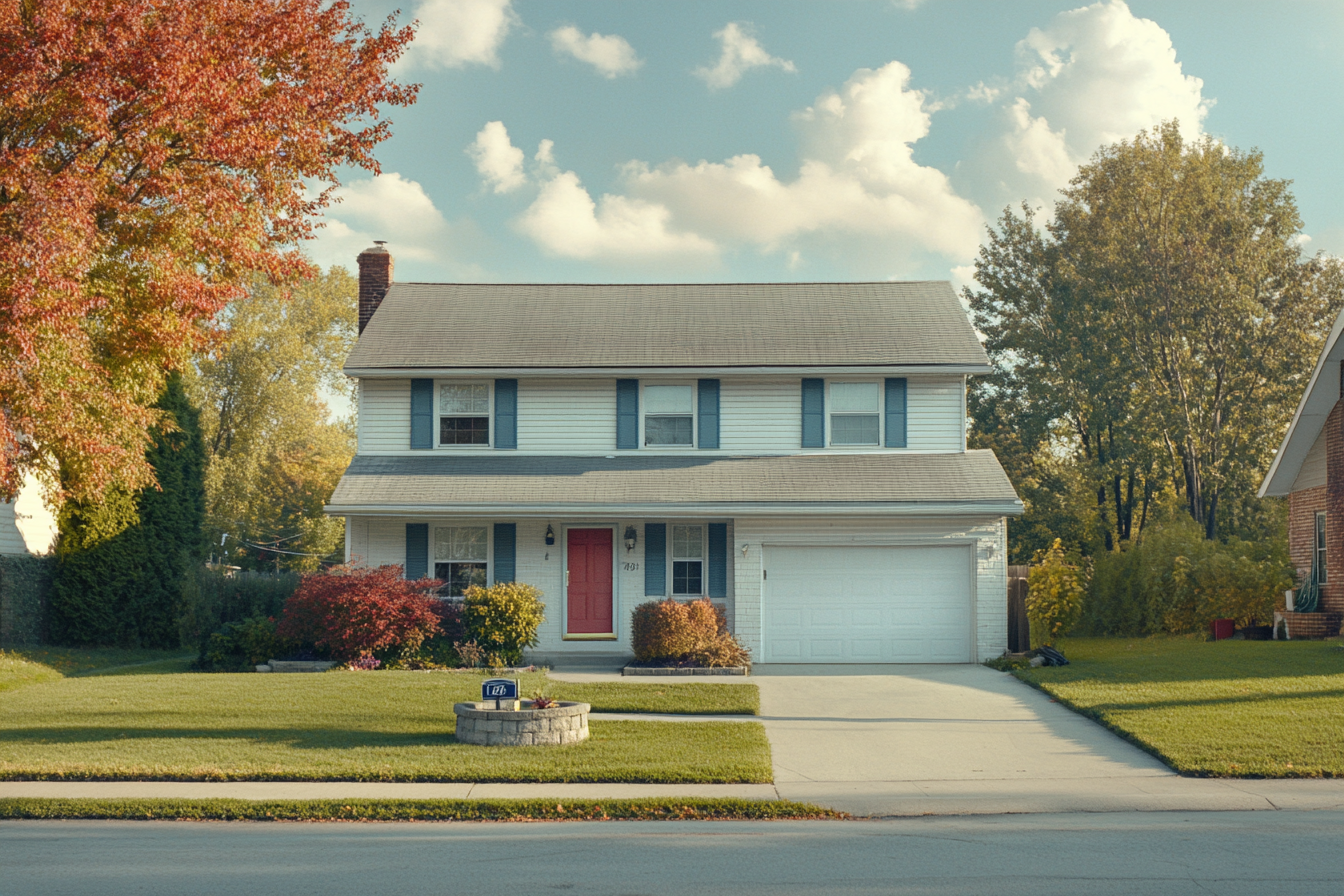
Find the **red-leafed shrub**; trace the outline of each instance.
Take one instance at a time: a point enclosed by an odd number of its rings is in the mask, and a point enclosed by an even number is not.
[[[750,663],[750,653],[728,632],[724,614],[708,600],[704,598],[684,603],[669,599],[644,603],[636,607],[633,614],[633,649],[638,663],[665,663],[669,665],[694,665],[716,667],[746,665]]]
[[[439,631],[438,601],[429,595],[443,583],[435,580],[405,581],[401,566],[390,565],[376,568],[343,568],[305,576],[292,597],[287,601],[277,633],[282,637],[309,643],[329,653],[333,660],[345,662],[377,654],[383,658],[408,656],[417,652],[424,641]]]

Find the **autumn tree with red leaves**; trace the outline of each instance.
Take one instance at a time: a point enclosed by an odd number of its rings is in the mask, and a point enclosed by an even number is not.
[[[144,453],[160,413],[152,407],[170,370],[181,369],[210,336],[211,320],[260,273],[278,284],[313,272],[294,246],[312,235],[313,219],[327,205],[343,164],[379,171],[373,151],[391,133],[379,107],[412,104],[418,85],[398,85],[387,72],[413,35],[390,18],[374,33],[340,0],[0,0],[0,495],[13,495],[26,472],[36,472],[65,497],[94,501],[111,484],[134,490],[154,481]]]
[[[332,659],[345,662],[379,654],[384,656],[413,654],[425,640],[440,632],[438,600],[430,595],[444,583],[437,580],[406,581],[401,566],[390,565],[373,568],[339,568],[332,571],[305,575],[299,587],[286,603],[277,632],[283,638],[311,644],[329,653]]]

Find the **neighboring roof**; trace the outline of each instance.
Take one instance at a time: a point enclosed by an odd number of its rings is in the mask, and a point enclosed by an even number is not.
[[[748,507],[805,511],[954,512],[958,509],[1020,514],[1022,505],[994,453],[983,449],[951,454],[828,454],[738,457],[622,455],[611,457],[531,456],[356,456],[340,482],[327,507],[327,512],[492,512],[562,510],[611,507],[648,508],[650,512],[713,508],[722,513],[744,512]]]
[[[1268,472],[1258,492],[1259,497],[1288,495],[1312,447],[1323,429],[1327,417],[1340,398],[1341,363],[1344,359],[1344,341],[1340,338],[1344,330],[1344,311],[1340,312],[1328,336],[1303,396]]]
[[[946,281],[914,282],[745,284],[454,284],[393,283],[345,364],[346,371],[417,368],[525,368],[901,366],[912,365],[988,367],[988,359],[952,286]]]

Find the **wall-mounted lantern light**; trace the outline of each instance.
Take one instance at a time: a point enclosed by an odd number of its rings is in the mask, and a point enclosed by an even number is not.
[[[744,543],[741,547],[741,552],[744,559],[747,556],[749,545]]]
[[[628,552],[633,551],[637,542],[637,534],[634,527],[628,525],[625,530],[623,538],[625,547]]]
[[[552,527],[549,523],[545,531],[545,545],[555,545],[555,534]]]

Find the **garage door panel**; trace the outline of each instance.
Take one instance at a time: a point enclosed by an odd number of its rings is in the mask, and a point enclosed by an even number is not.
[[[971,658],[971,613],[973,585],[970,549],[965,546],[918,546],[856,547],[808,546],[766,549],[765,557],[763,662],[969,662]]]

